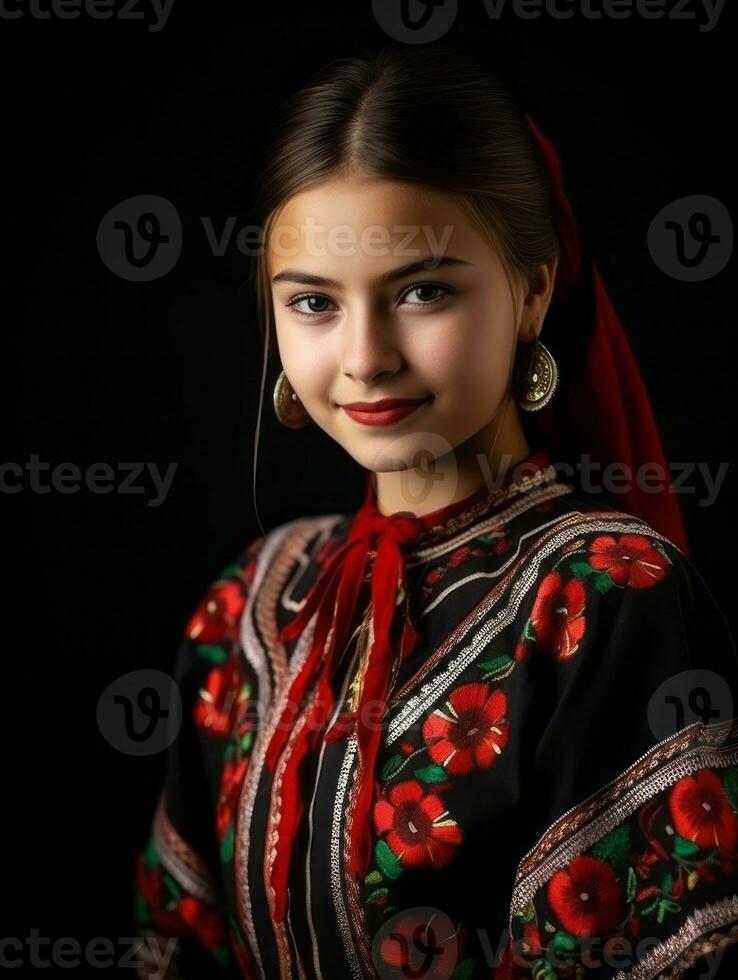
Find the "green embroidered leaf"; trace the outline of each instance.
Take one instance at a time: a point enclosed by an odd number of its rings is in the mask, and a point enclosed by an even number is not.
[[[248,752],[252,746],[253,738],[253,731],[249,730],[242,736],[241,743],[241,748],[243,752]]]
[[[645,907],[641,909],[640,913],[643,917],[648,914],[656,908],[658,904],[658,900]]]
[[[383,880],[381,875],[378,871],[374,870],[364,877],[364,882],[369,885],[372,885],[380,883]]]
[[[398,753],[394,755],[386,762],[381,771],[380,778],[382,782],[386,782],[401,768],[403,761],[402,755]]]
[[[734,765],[723,771],[722,778],[727,797],[734,810],[738,811],[738,765]]]
[[[575,937],[563,930],[558,930],[555,934],[552,941],[554,949],[558,955],[574,952],[577,944]]]
[[[629,824],[623,823],[608,833],[590,849],[590,853],[611,865],[619,877],[625,874],[628,867],[628,858],[631,850],[630,843],[631,834]]]
[[[214,956],[219,965],[224,967],[229,965],[231,961],[231,954],[227,946],[222,946],[215,951]]]
[[[226,650],[222,646],[216,645],[203,644],[195,646],[197,654],[216,663],[223,663],[227,658]]]
[[[486,676],[503,670],[512,663],[512,659],[504,654],[489,661],[478,662],[476,666],[480,669],[488,672]]]
[[[458,964],[451,975],[452,980],[468,980],[472,975],[474,968],[474,964],[472,958],[466,958]]]
[[[222,862],[225,863],[232,860],[234,851],[234,826],[232,822],[221,844],[220,851],[220,857]]]
[[[629,866],[627,874],[627,883],[626,900],[631,903],[636,893],[637,885],[637,881],[635,872],[632,866]]]
[[[607,572],[599,572],[593,579],[595,587],[599,593],[603,595],[610,591],[615,586],[615,582]]]
[[[384,919],[390,918],[393,915],[400,911],[397,906],[387,906],[380,911],[380,916]]]
[[[416,772],[417,778],[426,783],[435,783],[444,782],[447,778],[447,773],[442,765],[432,764],[425,767],[419,768]]]
[[[668,895],[671,890],[673,882],[673,877],[671,874],[667,874],[664,878],[661,883],[661,889],[664,893]]]
[[[216,578],[217,581],[221,581],[232,577],[241,571],[241,565],[236,561],[223,568]]]
[[[674,854],[681,857],[689,857],[699,852],[700,848],[697,844],[679,835],[675,835],[674,840]]]
[[[663,922],[666,912],[677,912],[681,910],[681,906],[676,902],[666,899],[661,899],[658,904],[658,908],[657,919],[659,923]]]
[[[500,536],[496,535],[483,534],[478,536],[476,540],[480,541],[486,544],[494,544]]]
[[[595,570],[589,562],[581,561],[575,561],[570,564],[570,569],[573,574],[579,578],[594,574]]]
[[[229,741],[224,753],[224,759],[227,761],[234,755],[235,751],[235,745],[233,741]]]
[[[150,838],[147,843],[143,855],[144,863],[149,868],[157,867],[161,862],[159,854],[155,846],[152,838]]]
[[[389,888],[384,887],[373,890],[367,897],[366,901],[371,904],[376,905],[380,905],[385,903],[389,894]]]
[[[381,839],[377,841],[375,848],[375,859],[381,873],[387,878],[394,880],[398,878],[403,871],[398,859],[388,846],[385,841]]]
[[[552,965],[545,959],[539,959],[532,965],[532,972],[533,980],[557,980],[557,974]]]
[[[526,621],[523,632],[523,637],[528,640],[532,642],[536,642],[536,637],[531,618],[528,618]]]
[[[152,921],[149,909],[149,903],[140,895],[135,898],[135,912],[137,921],[143,925],[151,925]]]
[[[164,871],[162,878],[164,886],[177,903],[178,902],[181,894],[181,889],[173,877],[168,873]]]

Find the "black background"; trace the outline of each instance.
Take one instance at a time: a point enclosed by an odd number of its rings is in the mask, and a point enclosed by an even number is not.
[[[23,555],[12,567],[11,607],[24,598],[30,604],[8,636],[7,656],[29,669],[20,683],[26,710],[18,737],[5,744],[10,762],[23,750],[31,789],[9,794],[7,809],[28,808],[19,846],[10,848],[23,863],[25,918],[47,936],[130,936],[132,857],[146,835],[164,765],[162,755],[138,759],[113,750],[96,725],[96,700],[112,680],[139,667],[171,669],[183,624],[213,576],[261,531],[252,496],[252,458],[261,366],[260,342],[245,258],[232,241],[224,257],[212,255],[200,217],[209,216],[218,231],[230,215],[246,224],[259,147],[279,101],[326,61],[386,42],[367,2],[222,5],[175,0],[166,28],[153,34],[141,20],[0,20],[5,56],[9,177],[5,210],[11,284],[23,290],[22,315],[9,317],[15,359],[9,378],[15,419],[6,459],[25,464],[35,452],[46,463],[146,462],[178,465],[171,489],[162,506],[148,507],[149,495],[74,493],[5,495],[4,501],[23,524]],[[715,30],[701,33],[695,21],[521,20],[508,12],[497,24],[487,19],[482,2],[465,1],[450,38],[463,41],[511,84],[562,155],[565,181],[584,237],[595,256],[645,377],[669,461],[734,462],[734,264],[705,283],[680,283],[661,273],[649,256],[645,237],[651,219],[668,201],[701,192],[725,201],[737,166],[731,131],[735,114],[734,46],[725,11]],[[271,377],[265,401],[257,484],[258,515],[265,530],[304,514],[344,511],[358,505],[364,473],[316,427],[294,434],[277,425],[271,410]],[[175,269],[154,282],[135,283],[116,277],[98,257],[95,234],[102,216],[118,202],[139,194],[161,194],[177,207],[183,223],[183,251]],[[735,479],[733,466],[714,506],[697,506],[704,490],[682,498],[694,563],[727,613],[732,606]]]

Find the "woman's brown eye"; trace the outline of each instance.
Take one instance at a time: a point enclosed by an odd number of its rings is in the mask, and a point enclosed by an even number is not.
[[[327,297],[319,294],[303,294],[292,299],[287,305],[290,309],[292,307],[297,314],[305,317],[316,316],[328,311],[329,307],[325,306],[320,306],[320,304],[330,304],[331,300]],[[310,304],[307,308],[300,308],[302,304]]]
[[[408,302],[408,298],[414,294],[418,297],[418,301],[414,300],[409,301],[409,305],[430,305],[444,298],[452,292],[448,287],[433,283],[419,283],[409,288],[404,294],[402,298],[404,302]]]

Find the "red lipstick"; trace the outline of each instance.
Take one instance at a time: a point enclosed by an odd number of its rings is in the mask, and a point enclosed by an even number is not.
[[[407,416],[434,396],[431,395],[418,399],[388,398],[372,402],[355,402],[342,405],[343,410],[354,420],[363,424],[373,426],[379,426],[392,424]]]

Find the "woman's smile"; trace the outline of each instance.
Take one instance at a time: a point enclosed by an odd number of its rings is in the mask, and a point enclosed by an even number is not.
[[[356,402],[345,404],[341,406],[348,416],[361,424],[371,426],[385,426],[398,422],[432,399],[433,395],[418,399],[407,399],[395,398],[383,399],[373,402]]]

